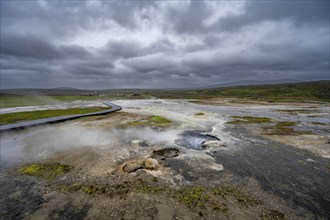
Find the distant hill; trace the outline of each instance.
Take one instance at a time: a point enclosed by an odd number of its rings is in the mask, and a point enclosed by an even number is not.
[[[189,89],[182,90],[182,89],[112,89],[98,90],[82,90],[73,88],[69,88],[39,89],[8,89],[0,90],[0,95],[36,96],[42,95],[55,96],[99,96],[115,99],[133,98],[150,97],[176,99],[197,99],[220,98],[235,98],[270,101],[286,101],[288,102],[301,100],[330,101],[330,80],[324,80],[309,82],[301,82],[297,80],[275,80],[271,81],[242,81],[224,84],[214,85],[209,88]]]
[[[290,83],[259,85],[247,85],[231,86],[223,87],[211,88],[184,90],[169,90],[157,91],[149,92],[149,94],[155,97],[160,98],[190,99],[198,99],[221,98],[237,98],[244,99],[268,101],[275,102],[279,101],[292,102],[304,100],[326,101],[330,103],[330,80],[319,80],[321,81],[306,82],[294,83]]]
[[[0,90],[0,95],[22,95],[20,96],[27,95],[56,95],[60,96],[67,95],[78,95],[92,93],[95,91],[93,90],[82,90],[73,88],[65,87],[57,87],[59,88],[47,89],[35,89],[31,88],[13,89],[4,89]]]
[[[295,83],[299,83],[304,82],[304,81],[293,79],[280,79],[278,80],[266,80],[262,81],[252,80],[246,80],[236,81],[219,84],[211,85],[203,87],[200,87],[200,89],[216,88],[229,87],[236,86],[240,86],[259,85],[269,85],[280,84]]]

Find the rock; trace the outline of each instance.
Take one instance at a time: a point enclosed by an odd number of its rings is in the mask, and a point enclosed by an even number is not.
[[[148,169],[152,170],[157,169],[158,165],[158,161],[157,160],[152,158],[149,158],[145,160],[144,166],[147,170]]]
[[[208,141],[204,141],[202,144],[202,148],[205,149],[212,149],[222,147],[226,147],[223,143],[223,142],[216,140],[206,140]]]
[[[153,155],[152,157],[156,159],[162,160],[170,158],[177,157],[179,154],[179,150],[174,148],[164,148],[166,149],[155,150],[153,151]]]
[[[130,160],[129,162],[128,160],[122,168],[123,171],[126,172],[130,173],[135,171],[144,167],[144,162],[146,161],[142,160]]]

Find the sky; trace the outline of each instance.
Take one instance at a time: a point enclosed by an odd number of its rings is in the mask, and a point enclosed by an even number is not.
[[[329,0],[253,1],[204,1],[200,0],[188,1],[183,0],[171,1],[127,1],[119,0],[65,1],[25,0],[17,1],[1,0],[1,60],[0,88],[39,88],[72,87],[84,89],[139,88],[184,88],[218,84],[232,81],[249,80],[261,80],[294,79],[307,81],[329,79]]]

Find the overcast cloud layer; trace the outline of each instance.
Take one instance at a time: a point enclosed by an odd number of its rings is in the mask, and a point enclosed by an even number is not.
[[[82,88],[172,88],[201,86],[239,80],[252,80],[291,79],[310,80],[329,79],[329,1],[163,1],[65,1],[1,1],[1,88],[38,87],[45,88],[63,86]]]

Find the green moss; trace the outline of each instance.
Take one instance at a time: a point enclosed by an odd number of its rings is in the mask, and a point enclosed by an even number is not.
[[[284,220],[285,218],[284,214],[276,210],[272,209],[267,209],[262,212],[261,216],[260,216],[262,220]]]
[[[319,112],[317,110],[301,109],[285,109],[283,110],[278,110],[276,111],[288,113],[294,115],[301,113],[304,114],[310,114]]]
[[[224,186],[224,187],[213,189],[213,195],[219,196],[225,199],[229,196],[233,196],[237,201],[240,205],[247,207],[261,204],[261,201],[259,200],[255,197],[247,194],[243,192],[239,189],[235,187],[229,186]]]
[[[140,126],[146,126],[161,127],[165,127],[171,124],[172,122],[172,121],[164,117],[160,116],[153,116],[137,121],[132,121],[127,124],[129,126],[135,126],[133,127]]]
[[[222,212],[223,213],[228,213],[228,209],[229,211],[227,204],[223,203],[219,203],[221,204],[218,204],[213,207],[213,210]]]
[[[317,125],[326,126],[328,124],[325,123],[317,122],[313,122],[310,124]]]
[[[101,189],[97,186],[93,185],[89,185],[89,186],[84,187],[83,191],[86,193],[91,194],[89,195],[93,195],[99,191]]]
[[[94,184],[89,184],[75,183],[71,185],[62,185],[57,188],[61,191],[68,192],[73,192],[80,191],[86,193],[90,195],[100,194],[105,195],[111,197],[116,196],[114,195],[124,196],[129,192],[132,190],[134,183],[129,182],[125,182],[121,184],[112,185],[102,184],[92,183]]]
[[[205,205],[205,203],[207,203],[209,199],[209,194],[207,193],[206,188],[200,186],[196,186],[194,187],[189,187],[181,189],[176,193],[180,201],[184,202],[184,203],[190,207],[204,207]]]
[[[72,185],[66,185],[58,187],[60,190],[66,192],[82,191],[90,195],[100,194],[111,197],[116,196],[124,197],[128,194],[131,193],[166,195],[178,200],[190,208],[197,213],[202,213],[202,210],[209,211],[219,212],[228,216],[229,208],[226,202],[229,198],[234,199],[240,207],[247,207],[262,204],[256,197],[247,194],[235,187],[226,185],[218,188],[209,188],[202,186],[194,186],[177,189],[162,185],[159,185],[159,180],[155,181],[155,177],[146,181],[141,179],[131,182],[123,182],[122,184],[112,185],[104,184],[106,185],[92,184],[87,185],[76,183]]]
[[[71,185],[62,185],[59,187],[57,188],[61,191],[68,192],[73,192],[81,190],[83,186],[81,183],[75,183]]]
[[[58,163],[42,163],[40,164],[33,164],[26,166],[25,166],[20,169],[20,173],[25,175],[36,176],[44,177],[45,178],[50,179],[54,178],[59,175],[63,175],[65,173],[69,172],[72,168],[70,166]]]
[[[150,185],[145,182],[141,182],[137,183],[134,187],[134,191],[138,193],[156,193],[163,192],[167,189],[165,187]]]
[[[115,195],[119,195],[121,196],[125,195],[130,192],[143,193],[159,193],[163,192],[167,190],[167,187],[159,186],[155,185],[156,182],[153,178],[150,183],[145,181],[139,180],[132,182],[125,182],[121,184],[111,185],[89,184],[90,185],[78,184],[76,183],[72,185],[65,185],[58,188],[62,191],[71,192],[78,191],[82,191],[90,195],[99,194],[103,194],[111,197]]]
[[[77,108],[67,109],[47,110],[37,111],[23,112],[19,112],[4,114],[0,114],[0,125],[8,124],[13,123],[29,120],[34,120],[43,118],[47,118],[66,115],[70,115],[83,114],[87,113],[96,112],[110,109],[107,107],[96,107],[94,108]]]
[[[277,122],[274,126],[270,127],[267,127],[263,128],[264,132],[264,134],[271,135],[297,135],[310,134],[314,134],[310,131],[298,131],[291,127],[289,126],[293,126],[297,125],[297,122],[289,121],[284,121],[280,122]]]
[[[149,121],[147,120],[142,120],[138,121],[134,121],[128,122],[128,124],[126,125],[135,127],[138,126],[145,126],[149,124]]]
[[[227,123],[232,124],[253,124],[266,123],[270,123],[272,122],[271,118],[264,117],[260,117],[244,116],[232,116],[232,118],[238,119],[236,120],[235,120],[227,122]]]
[[[199,116],[205,115],[205,113],[201,112],[199,112],[194,115]]]
[[[164,123],[171,123],[171,120],[168,119],[164,117],[160,116],[152,116],[150,120],[152,123],[157,123],[155,124]]]
[[[280,121],[282,122],[277,122],[276,126],[280,127],[293,126],[297,125],[299,123],[292,121]]]

